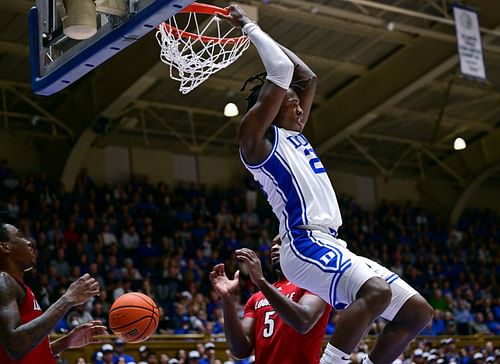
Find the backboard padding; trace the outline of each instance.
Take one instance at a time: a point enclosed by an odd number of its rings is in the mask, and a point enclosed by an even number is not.
[[[67,87],[101,64],[121,51],[154,29],[159,24],[193,2],[195,0],[151,0],[150,4],[146,6],[120,25],[114,28],[110,24],[98,30],[97,34],[89,39],[77,42],[70,50],[64,53],[52,62],[45,64],[45,60],[51,59],[46,56],[48,52],[43,43],[43,39],[40,31],[39,10],[34,6],[30,11],[29,16],[30,38],[30,55],[32,86],[33,92],[39,95],[51,95]],[[158,57],[155,53],[150,57]]]

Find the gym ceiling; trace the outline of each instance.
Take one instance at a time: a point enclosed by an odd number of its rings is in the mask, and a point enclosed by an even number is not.
[[[294,51],[308,63],[318,76],[318,90],[310,120],[305,132],[326,165],[335,170],[420,180],[420,189],[429,195],[440,193],[434,187],[436,182],[462,192],[479,177],[494,187],[500,183],[500,0],[478,0],[464,2],[477,8],[483,32],[483,44],[488,82],[484,83],[464,79],[459,73],[455,29],[445,21],[452,20],[451,0],[391,0],[377,1],[315,0],[241,1],[258,8],[260,26],[277,40]],[[153,33],[140,40],[62,92],[49,97],[36,96],[30,90],[27,12],[34,2],[26,0],[0,0],[0,128],[34,142],[42,155],[68,154],[88,127],[98,132],[92,145],[131,145],[172,151],[237,157],[236,139],[239,118],[224,118],[222,111],[227,101],[235,101],[242,110],[245,96],[239,91],[245,80],[264,70],[253,46],[235,64],[213,76],[190,94],[180,95],[177,82],[170,80],[167,67],[159,61],[159,49]],[[466,140],[468,149],[458,152],[453,150],[453,140],[459,136]],[[205,1],[223,7],[227,1]]]

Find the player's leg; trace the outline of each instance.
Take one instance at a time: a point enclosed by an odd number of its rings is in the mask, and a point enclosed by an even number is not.
[[[387,308],[391,301],[392,294],[389,284],[372,270],[366,264],[360,257],[353,254],[352,258],[352,265],[350,269],[339,283],[338,290],[338,300],[336,300],[337,308],[343,304],[347,306],[337,322],[336,329],[329,342],[320,361],[321,364],[345,364],[350,362],[351,353],[359,342],[369,329],[373,321],[381,315]]]
[[[382,364],[391,363],[405,350],[407,346],[429,322],[432,318],[433,311],[432,308],[420,294],[402,279],[386,268],[373,261],[363,257],[364,262],[379,275],[390,283],[392,294],[391,302],[381,316],[389,321],[382,332],[378,337],[374,347],[369,355],[369,360],[376,364]]]
[[[382,314],[390,302],[391,298],[390,288],[386,281],[379,277],[374,277],[365,282],[356,294],[356,298],[343,312],[336,325],[336,329],[329,341],[331,345],[345,353],[350,357],[350,354],[365,334],[374,320]],[[323,361],[320,363],[335,363],[336,361]]]
[[[370,360],[376,364],[384,364],[392,363],[405,350],[408,345],[428,323],[432,317],[432,308],[420,294],[417,294],[408,299],[398,312],[394,319],[386,324],[382,332],[378,337],[375,345],[369,355]]]
[[[387,307],[391,299],[391,290],[386,281],[369,268],[361,258],[348,250],[345,243],[329,234],[316,231],[299,230],[290,232],[287,237],[282,237],[282,244],[280,260],[283,272],[291,282],[316,294],[336,308],[347,308],[339,320],[334,334],[321,360],[321,364],[346,363],[350,360],[350,354],[371,324]]]

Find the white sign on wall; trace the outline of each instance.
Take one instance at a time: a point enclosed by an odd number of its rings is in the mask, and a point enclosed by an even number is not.
[[[475,11],[455,5],[453,8],[455,21],[455,26],[457,38],[458,51],[460,60],[460,66],[461,72],[464,76],[482,80],[486,80],[486,76],[481,36],[479,26],[479,22],[477,14]]]
[[[130,168],[130,161],[129,152],[128,148],[121,147],[115,146],[107,146],[104,150],[104,165],[105,175],[106,181],[113,182],[121,182],[130,180],[131,175]]]
[[[196,164],[196,157],[192,155],[173,154],[173,173],[175,181],[198,182],[198,176]]]

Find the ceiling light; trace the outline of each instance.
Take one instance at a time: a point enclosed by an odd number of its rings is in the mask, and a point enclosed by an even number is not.
[[[463,138],[457,137],[455,140],[453,146],[455,151],[456,150],[462,150],[466,149],[467,145],[465,140]]]
[[[41,121],[42,118],[40,116],[36,115],[35,115],[31,117],[30,121],[32,126],[37,126],[38,122]]]
[[[239,115],[239,110],[236,104],[230,102],[226,104],[224,108],[224,116],[227,117],[235,117]]]

